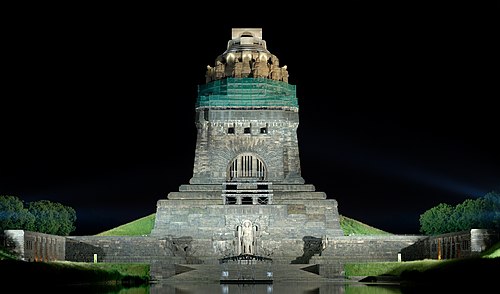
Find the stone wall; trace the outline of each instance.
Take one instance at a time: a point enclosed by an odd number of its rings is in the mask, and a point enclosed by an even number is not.
[[[151,274],[153,279],[161,279],[169,277],[176,273],[176,264],[218,264],[218,259],[224,256],[214,247],[214,239],[194,239],[190,237],[167,237],[159,239],[151,237],[113,237],[85,236],[83,237],[68,237],[66,244],[67,260],[92,262],[94,252],[98,255],[98,262],[135,262],[151,264]],[[344,236],[326,240],[310,236],[306,236],[300,239],[287,239],[262,241],[262,248],[267,248],[260,254],[272,257],[275,265],[284,264],[319,264],[319,274],[325,277],[337,277],[342,275],[343,264],[347,262],[361,262],[398,261],[398,254],[406,247],[426,237],[420,236],[388,235],[386,236]],[[207,253],[207,248],[211,248]]]
[[[413,235],[376,235],[372,236],[349,236],[337,237],[333,239],[327,240],[327,246],[323,251],[321,255],[323,262],[330,260],[339,260],[349,262],[371,262],[394,261],[398,261],[398,254],[405,248],[426,237],[425,236]],[[314,259],[312,260],[322,264],[321,259]]]
[[[477,229],[471,229],[472,230],[437,235],[433,236],[428,236],[412,245],[407,247],[402,250],[402,259],[406,261],[426,259],[441,259],[464,258],[478,255],[500,240],[499,232],[491,230]]]
[[[150,276],[152,280],[160,280],[172,276],[176,273],[175,266],[177,264],[193,263],[179,244],[175,244],[174,240],[151,238],[153,237],[139,236],[130,237],[128,236],[73,236],[67,238],[66,257],[67,261],[92,262],[95,254],[97,254],[97,262],[132,263],[150,263]]]
[[[60,236],[20,230],[4,230],[3,241],[5,247],[13,251],[21,260],[30,261],[48,261],[65,260],[65,237]]]
[[[351,236],[337,237],[333,239],[329,239],[324,242],[324,250],[310,253],[314,253],[307,261],[311,264],[317,264],[319,269],[319,274],[324,277],[329,278],[342,278],[344,275],[344,264],[349,263],[382,262],[394,262],[399,260],[399,253],[406,247],[424,238],[424,236],[404,235],[379,235],[375,236]]]
[[[265,109],[267,110],[238,110],[198,109],[196,126],[198,130],[193,173],[193,177],[190,181],[191,184],[220,184],[228,180],[228,169],[230,164],[237,156],[248,153],[264,161],[266,173],[265,180],[277,183],[288,183],[301,184],[305,182],[300,175],[300,162],[296,131],[298,126],[298,111]],[[235,133],[228,133],[228,128],[233,128]],[[265,128],[266,132],[261,132],[261,128]],[[243,132],[246,127],[249,133]]]
[[[213,258],[231,255],[238,255],[238,230],[245,221],[250,221],[255,230],[255,254],[276,258],[287,258],[289,262],[302,255],[304,244],[304,238],[312,237],[325,239],[343,235],[339,222],[336,200],[325,200],[326,196],[323,192],[299,191],[287,193],[289,200],[285,201],[278,192],[274,201],[281,204],[265,205],[212,205],[214,200],[204,199],[188,199],[196,197],[190,192],[179,192],[174,195],[176,199],[162,200],[158,201],[155,225],[151,237],[191,240],[186,246],[193,256],[199,258]],[[298,193],[300,197],[292,197],[293,193]]]
[[[66,248],[66,260],[75,261],[92,262],[96,253],[98,262],[150,262],[153,260],[163,259],[174,256],[171,243],[165,240],[160,240],[156,238],[141,236],[73,236],[67,237]]]
[[[95,253],[99,262],[134,263],[149,263],[151,267],[151,275],[153,279],[163,279],[176,274],[176,264],[217,264],[220,258],[234,254],[231,250],[227,251],[227,246],[233,246],[232,241],[210,238],[193,238],[189,236],[174,237],[170,236],[157,237],[145,236],[128,237],[124,236],[74,236],[64,237],[17,230],[7,231],[4,243],[9,245],[22,258],[28,261],[36,261],[63,260],[83,262],[93,262]],[[276,265],[283,264],[319,264],[319,271],[322,276],[331,277],[342,275],[343,263],[351,262],[398,261],[398,253],[405,251],[405,248],[427,237],[421,236],[387,235],[383,236],[347,236],[319,237],[311,235],[295,236],[292,231],[285,232],[295,238],[276,237],[276,230],[272,237],[264,238],[259,241],[260,251],[255,254],[271,257]],[[480,234],[476,233],[478,242],[474,246],[482,248],[486,234]],[[27,248],[26,244],[31,241],[37,246]],[[297,229],[304,225],[297,224],[289,230]]]

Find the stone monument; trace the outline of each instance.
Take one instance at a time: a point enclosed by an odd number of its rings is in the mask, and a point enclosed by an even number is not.
[[[295,86],[288,83],[288,68],[279,64],[279,59],[268,51],[260,28],[234,28],[232,32],[232,38],[228,43],[226,51],[216,58],[214,66],[207,66],[206,84],[198,86],[198,96],[195,104],[197,135],[193,175],[188,184],[181,185],[178,192],[169,192],[167,199],[158,200],[155,224],[151,236],[172,241],[182,247],[183,253],[196,263],[209,263],[220,258],[242,254],[265,256],[279,262],[290,263],[304,254],[308,240],[319,240],[324,243],[333,238],[343,236],[339,221],[337,202],[327,198],[325,192],[315,191],[313,184],[306,184],[301,175],[297,130],[299,123],[299,106]]]

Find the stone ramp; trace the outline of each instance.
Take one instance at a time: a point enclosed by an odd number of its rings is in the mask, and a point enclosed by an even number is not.
[[[267,273],[270,270],[273,274],[273,282],[325,282],[330,280],[310,271],[311,264],[280,264],[268,265],[264,264],[246,265],[238,265],[234,264],[228,265],[198,264],[178,264],[175,268],[180,270],[173,276],[163,279],[164,282],[181,283],[187,282],[202,283],[219,283],[222,275],[223,270],[228,271],[229,279],[237,279],[238,276],[243,276],[246,278],[253,278],[257,280],[268,280]],[[309,268],[309,271],[303,269]]]

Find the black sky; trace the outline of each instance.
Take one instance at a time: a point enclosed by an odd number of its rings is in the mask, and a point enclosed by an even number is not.
[[[206,66],[225,50],[233,27],[261,27],[269,50],[288,66],[291,83],[296,85],[300,108],[299,144],[303,178],[338,201],[340,213],[393,233],[418,234],[418,216],[426,210],[442,202],[457,204],[467,198],[479,197],[500,186],[498,98],[498,57],[491,23],[446,11],[438,13],[412,7],[365,7],[354,1],[352,5],[343,5],[327,10],[320,8],[292,13],[269,9],[264,13],[230,13],[220,7],[198,13],[185,13],[174,19],[175,11],[157,8],[118,7],[111,9],[75,8],[52,11],[45,7],[42,14],[33,9],[15,13],[4,42],[7,75],[1,106],[0,195],[15,195],[26,201],[49,199],[76,208],[78,219],[75,235],[94,234],[156,212],[156,201],[190,180],[192,174],[196,134],[194,113],[197,85],[203,83]]]

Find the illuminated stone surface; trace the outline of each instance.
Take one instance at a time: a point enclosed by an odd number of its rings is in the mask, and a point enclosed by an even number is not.
[[[193,174],[188,184],[180,186],[179,191],[169,193],[167,199],[158,201],[155,226],[151,235],[158,238],[190,240],[186,248],[190,256],[205,264],[221,257],[246,253],[243,244],[250,245],[251,254],[266,256],[285,263],[290,263],[303,255],[306,241],[319,240],[320,246],[326,245],[328,239],[344,236],[339,224],[339,217],[336,200],[326,198],[326,193],[316,191],[314,186],[305,182],[301,175],[297,131],[299,123],[299,108],[294,85],[288,84],[287,66],[280,66],[278,58],[269,52],[263,39],[261,29],[234,28],[226,51],[215,59],[215,65],[207,67],[206,80],[207,84],[199,86],[196,107],[197,138]],[[241,242],[245,222],[252,223],[253,241],[249,244]]]

